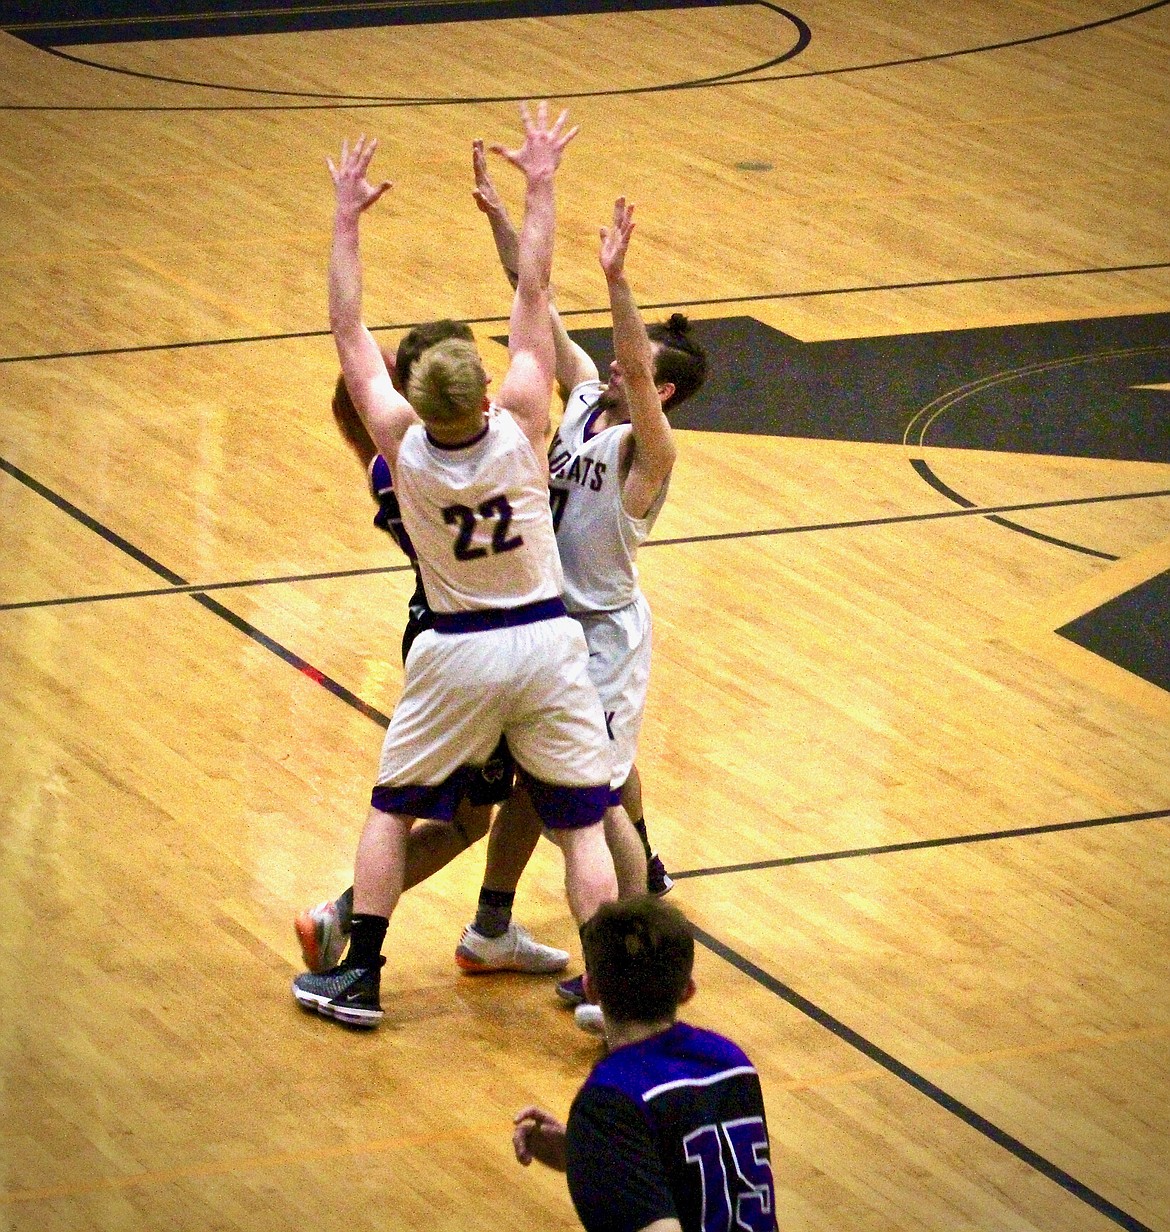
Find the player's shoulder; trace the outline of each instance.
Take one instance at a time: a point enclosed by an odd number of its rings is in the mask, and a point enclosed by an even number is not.
[[[712,1031],[678,1021],[668,1030],[643,1041],[615,1049],[595,1066],[585,1085],[619,1090],[635,1100],[644,1101],[667,1089],[710,1082],[724,1076],[754,1073],[754,1067],[744,1051],[730,1039]]]
[[[603,382],[599,379],[590,379],[579,383],[571,389],[565,401],[564,416],[578,416],[585,412],[597,399],[605,387]]]

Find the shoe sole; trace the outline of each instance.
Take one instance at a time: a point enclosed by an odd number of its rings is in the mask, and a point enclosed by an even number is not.
[[[565,960],[554,965],[526,966],[515,963],[489,964],[485,963],[471,951],[461,946],[455,951],[455,961],[460,970],[469,975],[511,972],[525,974],[555,974],[563,971],[568,965],[569,957],[566,953]]]
[[[339,1006],[323,996],[304,992],[294,986],[293,993],[298,1004],[303,1008],[351,1026],[369,1028],[377,1027],[384,1015],[382,1009],[374,1010],[349,1006]]]

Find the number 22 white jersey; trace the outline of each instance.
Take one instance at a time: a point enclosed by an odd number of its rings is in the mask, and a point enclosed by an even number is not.
[[[416,550],[427,599],[433,611],[440,613],[515,607],[561,596],[563,583],[543,465],[522,429],[507,410],[492,406],[484,431],[470,443],[453,448],[439,444],[417,423],[408,429],[397,452],[395,482],[403,523]]]

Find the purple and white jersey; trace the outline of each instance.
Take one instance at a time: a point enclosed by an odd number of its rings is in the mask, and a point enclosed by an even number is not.
[[[639,546],[647,538],[666,499],[669,481],[665,481],[646,517],[632,518],[622,504],[621,450],[633,427],[627,423],[595,431],[594,424],[600,413],[593,407],[604,386],[598,381],[586,381],[576,387],[569,396],[561,423],[549,448],[550,494],[557,540],[565,581],[565,603],[571,613],[610,611],[629,605],[640,593],[635,558]]]
[[[472,442],[453,448],[435,442],[420,423],[407,429],[398,452],[395,469],[396,488],[404,526],[417,552],[418,565],[433,612],[444,613],[510,608],[560,597],[563,583],[543,465],[524,432],[507,410],[492,406],[485,429]]]

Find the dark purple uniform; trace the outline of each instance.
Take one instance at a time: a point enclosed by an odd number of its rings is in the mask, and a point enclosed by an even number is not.
[[[570,1194],[586,1232],[635,1232],[660,1219],[677,1218],[685,1232],[771,1232],[776,1226],[774,1189],[763,1098],[758,1075],[745,1054],[732,1042],[715,1033],[678,1022],[668,1030],[646,1040],[616,1049],[596,1066],[573,1102],[567,1126],[567,1176]]]

